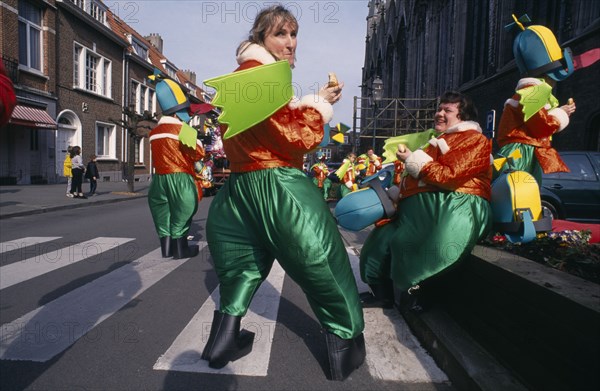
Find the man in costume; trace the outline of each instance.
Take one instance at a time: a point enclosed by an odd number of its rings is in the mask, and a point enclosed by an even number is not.
[[[522,29],[514,41],[513,50],[518,67],[523,78],[518,81],[515,94],[505,102],[504,109],[499,125],[497,139],[499,147],[498,157],[510,157],[517,149],[520,153],[521,158],[513,160],[512,167],[517,170],[525,171],[531,174],[541,187],[542,173],[565,172],[570,171],[555,149],[551,147],[552,135],[562,131],[569,123],[569,116],[577,109],[572,99],[565,105],[559,107],[559,102],[552,94],[552,89],[558,81],[564,80],[573,73],[573,64],[569,50],[562,51],[551,31],[545,27],[537,25],[525,28],[520,21],[530,21],[526,16],[518,20],[513,16],[515,22],[507,27],[518,26]],[[502,169],[494,174],[502,173]]]
[[[483,238],[491,227],[490,189],[491,173],[490,159],[491,153],[491,141],[484,136],[479,125],[473,121],[477,116],[475,107],[467,97],[457,92],[446,92],[440,99],[440,104],[435,115],[435,131],[442,134],[428,141],[425,147],[412,151],[405,145],[398,145],[397,158],[403,162],[407,175],[402,177],[399,188],[396,217],[388,224],[375,228],[366,239],[360,255],[360,271],[362,280],[368,284],[372,291],[361,295],[363,306],[391,308],[394,303],[394,285],[402,292],[411,292],[422,282],[450,267],[471,251],[479,239]],[[428,140],[430,131],[422,133]]]
[[[209,338],[202,354],[212,368],[219,368],[250,353],[255,333],[240,329],[241,319],[246,313],[256,291],[268,275],[275,259],[305,293],[311,307],[325,332],[330,368],[330,379],[342,380],[363,363],[366,354],[363,334],[364,322],[356,285],[345,248],[334,219],[318,190],[301,170],[304,155],[318,146],[324,135],[324,124],[330,121],[333,115],[332,105],[340,99],[343,85],[323,87],[317,94],[291,100],[291,67],[294,63],[298,22],[290,11],[279,5],[264,9],[257,15],[248,40],[240,45],[237,52],[238,69],[234,73],[206,81],[207,85],[218,88],[212,104],[223,108],[220,122],[229,126],[224,135],[224,148],[230,161],[231,175],[211,204],[207,225],[207,239],[220,284],[220,308],[215,312]],[[263,96],[289,91],[273,109],[264,109],[274,102],[279,102],[279,96],[259,103],[240,102],[246,108],[234,114],[228,94],[234,86],[259,85],[262,76],[267,84],[283,87],[267,90]],[[249,120],[259,110],[264,116]],[[237,122],[247,120],[246,126],[240,126]]]
[[[328,177],[329,173],[329,170],[325,162],[327,157],[323,154],[319,157],[319,161],[310,168],[313,173],[313,182],[323,193],[324,199],[327,200],[331,186],[331,181]]]
[[[193,217],[198,207],[199,196],[195,180],[194,163],[202,159],[204,152],[202,144],[197,138],[197,131],[187,124],[190,119],[188,112],[189,102],[179,85],[170,79],[160,79],[156,73],[151,79],[158,80],[156,84],[156,95],[163,114],[156,127],[149,134],[155,172],[149,190],[148,201],[152,216],[160,241],[162,257],[187,258],[196,256],[199,251],[198,246],[189,246],[187,237]]]
[[[336,174],[341,181],[340,190],[340,198],[342,198],[351,192],[357,190],[358,188],[357,184],[356,184],[358,172],[357,171],[357,166],[355,165],[356,157],[355,153],[349,153],[338,170],[337,169]],[[365,167],[362,164],[361,167]]]
[[[375,154],[373,149],[369,149],[367,152],[366,172],[365,176],[368,177],[375,174],[376,173],[382,168],[382,159],[378,156]]]

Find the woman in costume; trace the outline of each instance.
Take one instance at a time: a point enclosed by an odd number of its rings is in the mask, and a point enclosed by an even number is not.
[[[220,284],[220,309],[215,312],[210,335],[202,356],[215,369],[251,353],[254,333],[239,329],[241,318],[245,315],[256,291],[268,275],[275,258],[292,279],[300,285],[319,321],[325,330],[332,380],[343,380],[364,361],[365,350],[363,333],[364,323],[356,285],[344,245],[332,215],[316,188],[302,171],[303,155],[317,147],[323,137],[324,125],[331,120],[333,113],[332,105],[340,99],[343,85],[325,86],[317,94],[291,101],[269,117],[241,133],[224,140],[224,148],[230,163],[231,175],[212,203],[207,220],[207,239]],[[288,60],[290,67],[294,64],[298,23],[294,16],[281,5],[263,9],[257,16],[248,40],[242,43],[237,50],[238,72],[274,63],[278,60]]]
[[[371,292],[361,295],[365,307],[392,307],[394,303],[394,285],[401,291],[406,291],[454,264],[471,251],[479,239],[483,238],[491,227],[490,189],[491,173],[491,141],[484,136],[479,125],[473,121],[477,116],[475,108],[467,97],[457,92],[447,92],[441,98],[435,117],[435,130],[442,133],[438,137],[431,139],[426,146],[413,152],[404,145],[399,145],[397,155],[408,175],[403,176],[400,184],[396,218],[389,223],[373,230],[365,242],[360,255],[361,279],[370,286]]]

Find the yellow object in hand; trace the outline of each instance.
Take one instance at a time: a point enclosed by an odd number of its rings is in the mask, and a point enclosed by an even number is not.
[[[336,75],[334,72],[329,72],[328,75],[328,87],[335,87],[339,85]]]

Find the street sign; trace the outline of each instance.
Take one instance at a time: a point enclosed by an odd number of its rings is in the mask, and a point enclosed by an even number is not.
[[[491,139],[494,137],[495,131],[495,114],[496,114],[495,110],[491,110],[487,112],[486,121],[486,129],[484,133],[485,136]]]

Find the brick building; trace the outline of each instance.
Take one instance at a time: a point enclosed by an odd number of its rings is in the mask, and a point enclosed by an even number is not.
[[[152,162],[147,135],[156,122],[157,107],[154,89],[147,78],[157,68],[177,81],[196,103],[211,99],[195,84],[194,72],[180,70],[162,54],[162,40],[157,33],[144,38],[115,15],[99,0],[7,0],[0,3],[0,23],[2,27],[0,41],[3,62],[15,87],[19,103],[8,125],[0,129],[0,184],[54,183],[63,181],[63,163],[68,145],[82,146],[83,161],[87,162],[92,154],[96,154],[101,180],[120,181],[126,176],[125,170],[129,160],[133,159],[135,180],[149,180],[152,172]],[[131,137],[122,125],[129,119],[124,114],[124,108],[131,108],[135,114],[141,116],[146,112],[152,119],[140,122],[136,130],[142,137]]]
[[[385,97],[389,99],[434,99],[447,89],[461,90],[471,96],[479,110],[479,122],[485,127],[487,113],[495,110],[497,124],[505,102],[513,93],[520,76],[514,60],[512,45],[517,31],[506,32],[504,26],[512,22],[511,13],[520,16],[527,13],[534,24],[544,25],[552,30],[563,48],[570,47],[575,56],[600,46],[600,2],[583,0],[550,0],[546,1],[494,0],[475,1],[449,0],[424,1],[420,0],[372,0],[368,6],[365,64],[363,70],[363,96],[369,96],[373,80],[379,76],[383,82]],[[578,70],[567,79],[558,83],[553,93],[563,104],[570,96],[576,100],[577,108],[566,131],[554,137],[553,144],[558,150],[600,150],[600,101],[598,93],[600,89],[600,61],[588,67]],[[395,113],[383,113],[378,130],[397,128]],[[364,128],[366,135],[374,130]]]
[[[13,83],[17,97],[17,104],[9,124],[0,129],[0,184],[21,184],[38,183],[56,178],[54,166],[56,158],[55,137],[57,106],[56,75],[56,9],[54,1],[34,2],[11,0],[3,0],[0,6],[0,24],[3,28],[0,43],[3,63]]]

